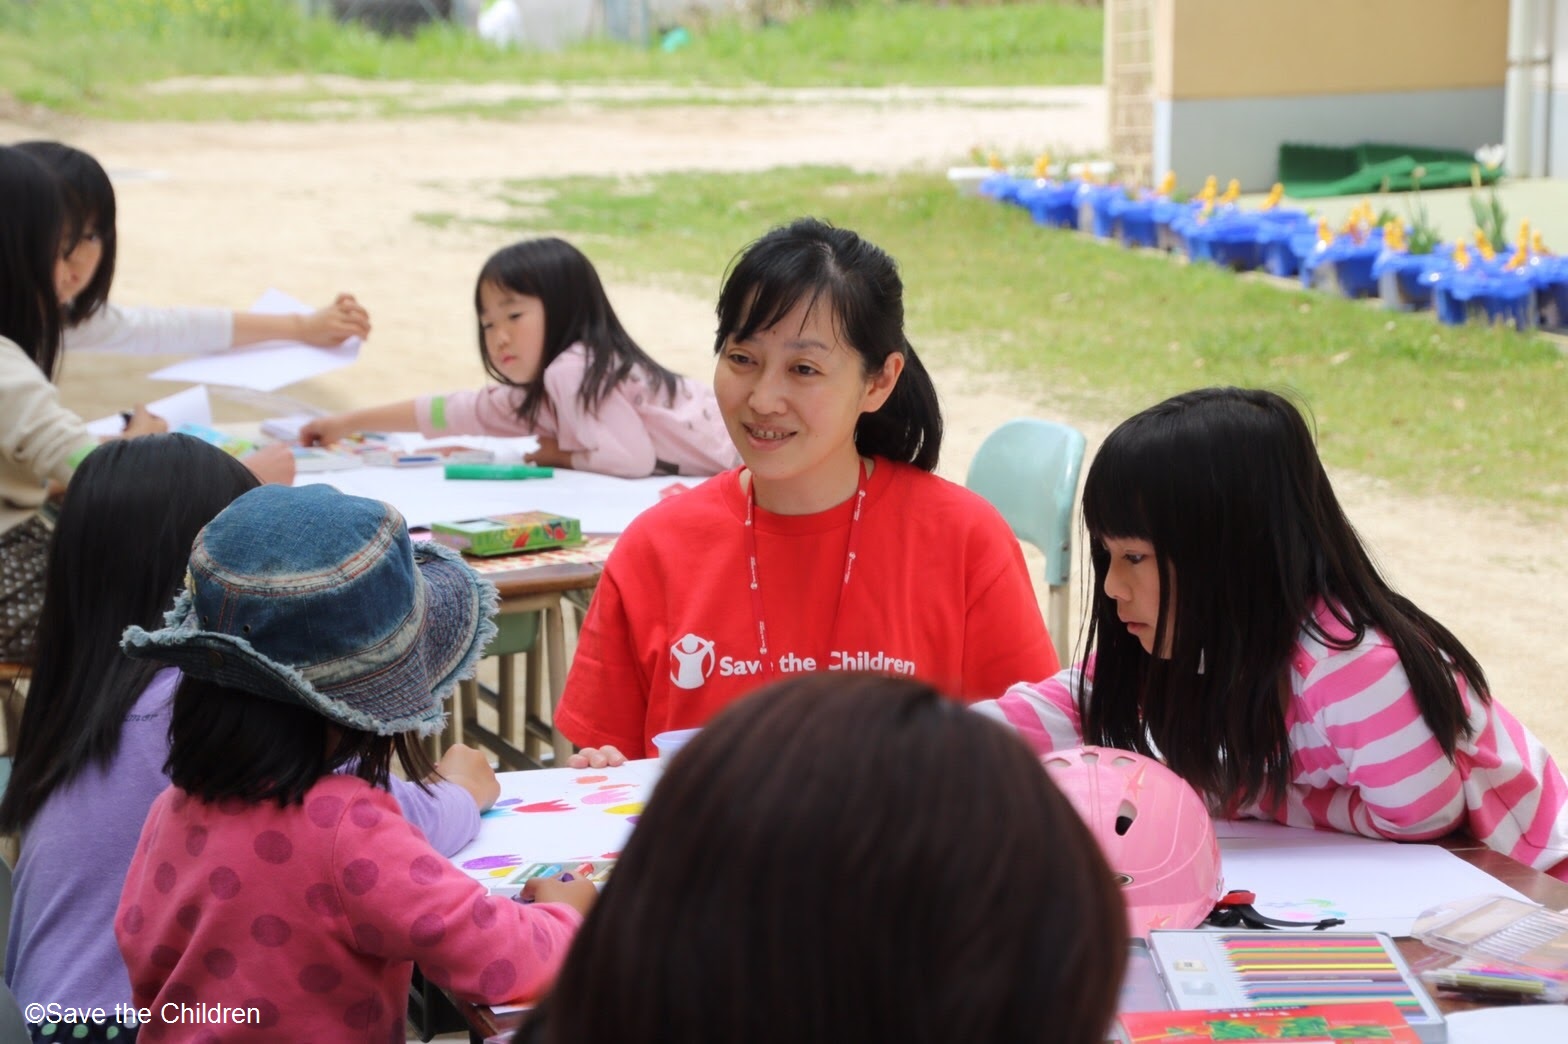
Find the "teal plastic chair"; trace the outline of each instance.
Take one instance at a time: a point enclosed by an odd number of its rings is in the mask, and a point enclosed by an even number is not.
[[[1071,647],[1068,635],[1068,603],[1074,502],[1086,446],[1084,435],[1068,425],[1032,418],[1008,420],[985,439],[970,464],[965,486],[997,507],[1017,538],[1036,547],[1045,555],[1045,580],[1050,590],[1046,622],[1062,664],[1068,664]]]

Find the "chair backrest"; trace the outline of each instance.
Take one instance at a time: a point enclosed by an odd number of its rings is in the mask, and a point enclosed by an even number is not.
[[[996,507],[1018,538],[1039,548],[1046,556],[1045,579],[1050,586],[1067,585],[1071,564],[1072,510],[1086,445],[1084,435],[1068,425],[1032,418],[1019,418],[1004,423],[985,439],[971,462],[965,485]]]

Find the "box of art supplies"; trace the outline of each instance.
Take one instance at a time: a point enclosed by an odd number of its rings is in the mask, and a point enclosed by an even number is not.
[[[540,511],[505,514],[461,521],[432,523],[432,539],[470,555],[489,556],[576,545],[583,542],[580,520]]]
[[[518,872],[497,883],[491,883],[486,886],[493,895],[515,896],[521,893],[528,881],[537,878],[553,878],[564,881],[575,880],[588,880],[601,890],[607,882],[616,863],[615,859],[578,859],[555,862],[539,862],[522,867]]]
[[[1149,934],[1150,952],[1173,1007],[1183,1011],[1260,1009],[1386,1002],[1394,1007],[1423,1044],[1442,1044],[1447,1038],[1445,1020],[1419,979],[1411,971],[1389,935],[1369,932],[1153,930]]]
[[[256,448],[256,444],[248,440],[229,434],[208,426],[190,423],[184,423],[174,430],[178,433],[188,435],[214,445],[235,457],[243,456]]]
[[[1421,973],[1426,983],[1444,992],[1494,1002],[1505,999],[1556,1002],[1568,1001],[1568,914],[1509,897],[1483,896],[1448,902],[1423,912],[1414,924],[1413,935],[1431,948],[1460,957],[1459,961]]]
[[[1276,1008],[1254,1008],[1122,1013],[1118,1018],[1122,1044],[1207,1044],[1219,1041],[1288,1041],[1294,1044],[1420,1044],[1421,1039],[1391,1001],[1357,1003],[1323,1004]]]

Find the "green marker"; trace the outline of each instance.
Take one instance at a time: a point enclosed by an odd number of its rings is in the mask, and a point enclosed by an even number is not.
[[[495,480],[517,480],[533,478],[548,478],[553,476],[554,468],[521,464],[450,463],[444,466],[444,478],[450,479]]]

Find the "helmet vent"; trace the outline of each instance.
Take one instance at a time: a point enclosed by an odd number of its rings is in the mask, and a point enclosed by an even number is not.
[[[1133,883],[1133,878],[1127,874],[1121,873],[1115,873],[1112,880],[1119,886],[1125,888]]]
[[[1115,824],[1115,831],[1118,836],[1125,836],[1137,817],[1137,809],[1129,802],[1123,801],[1119,809]]]

